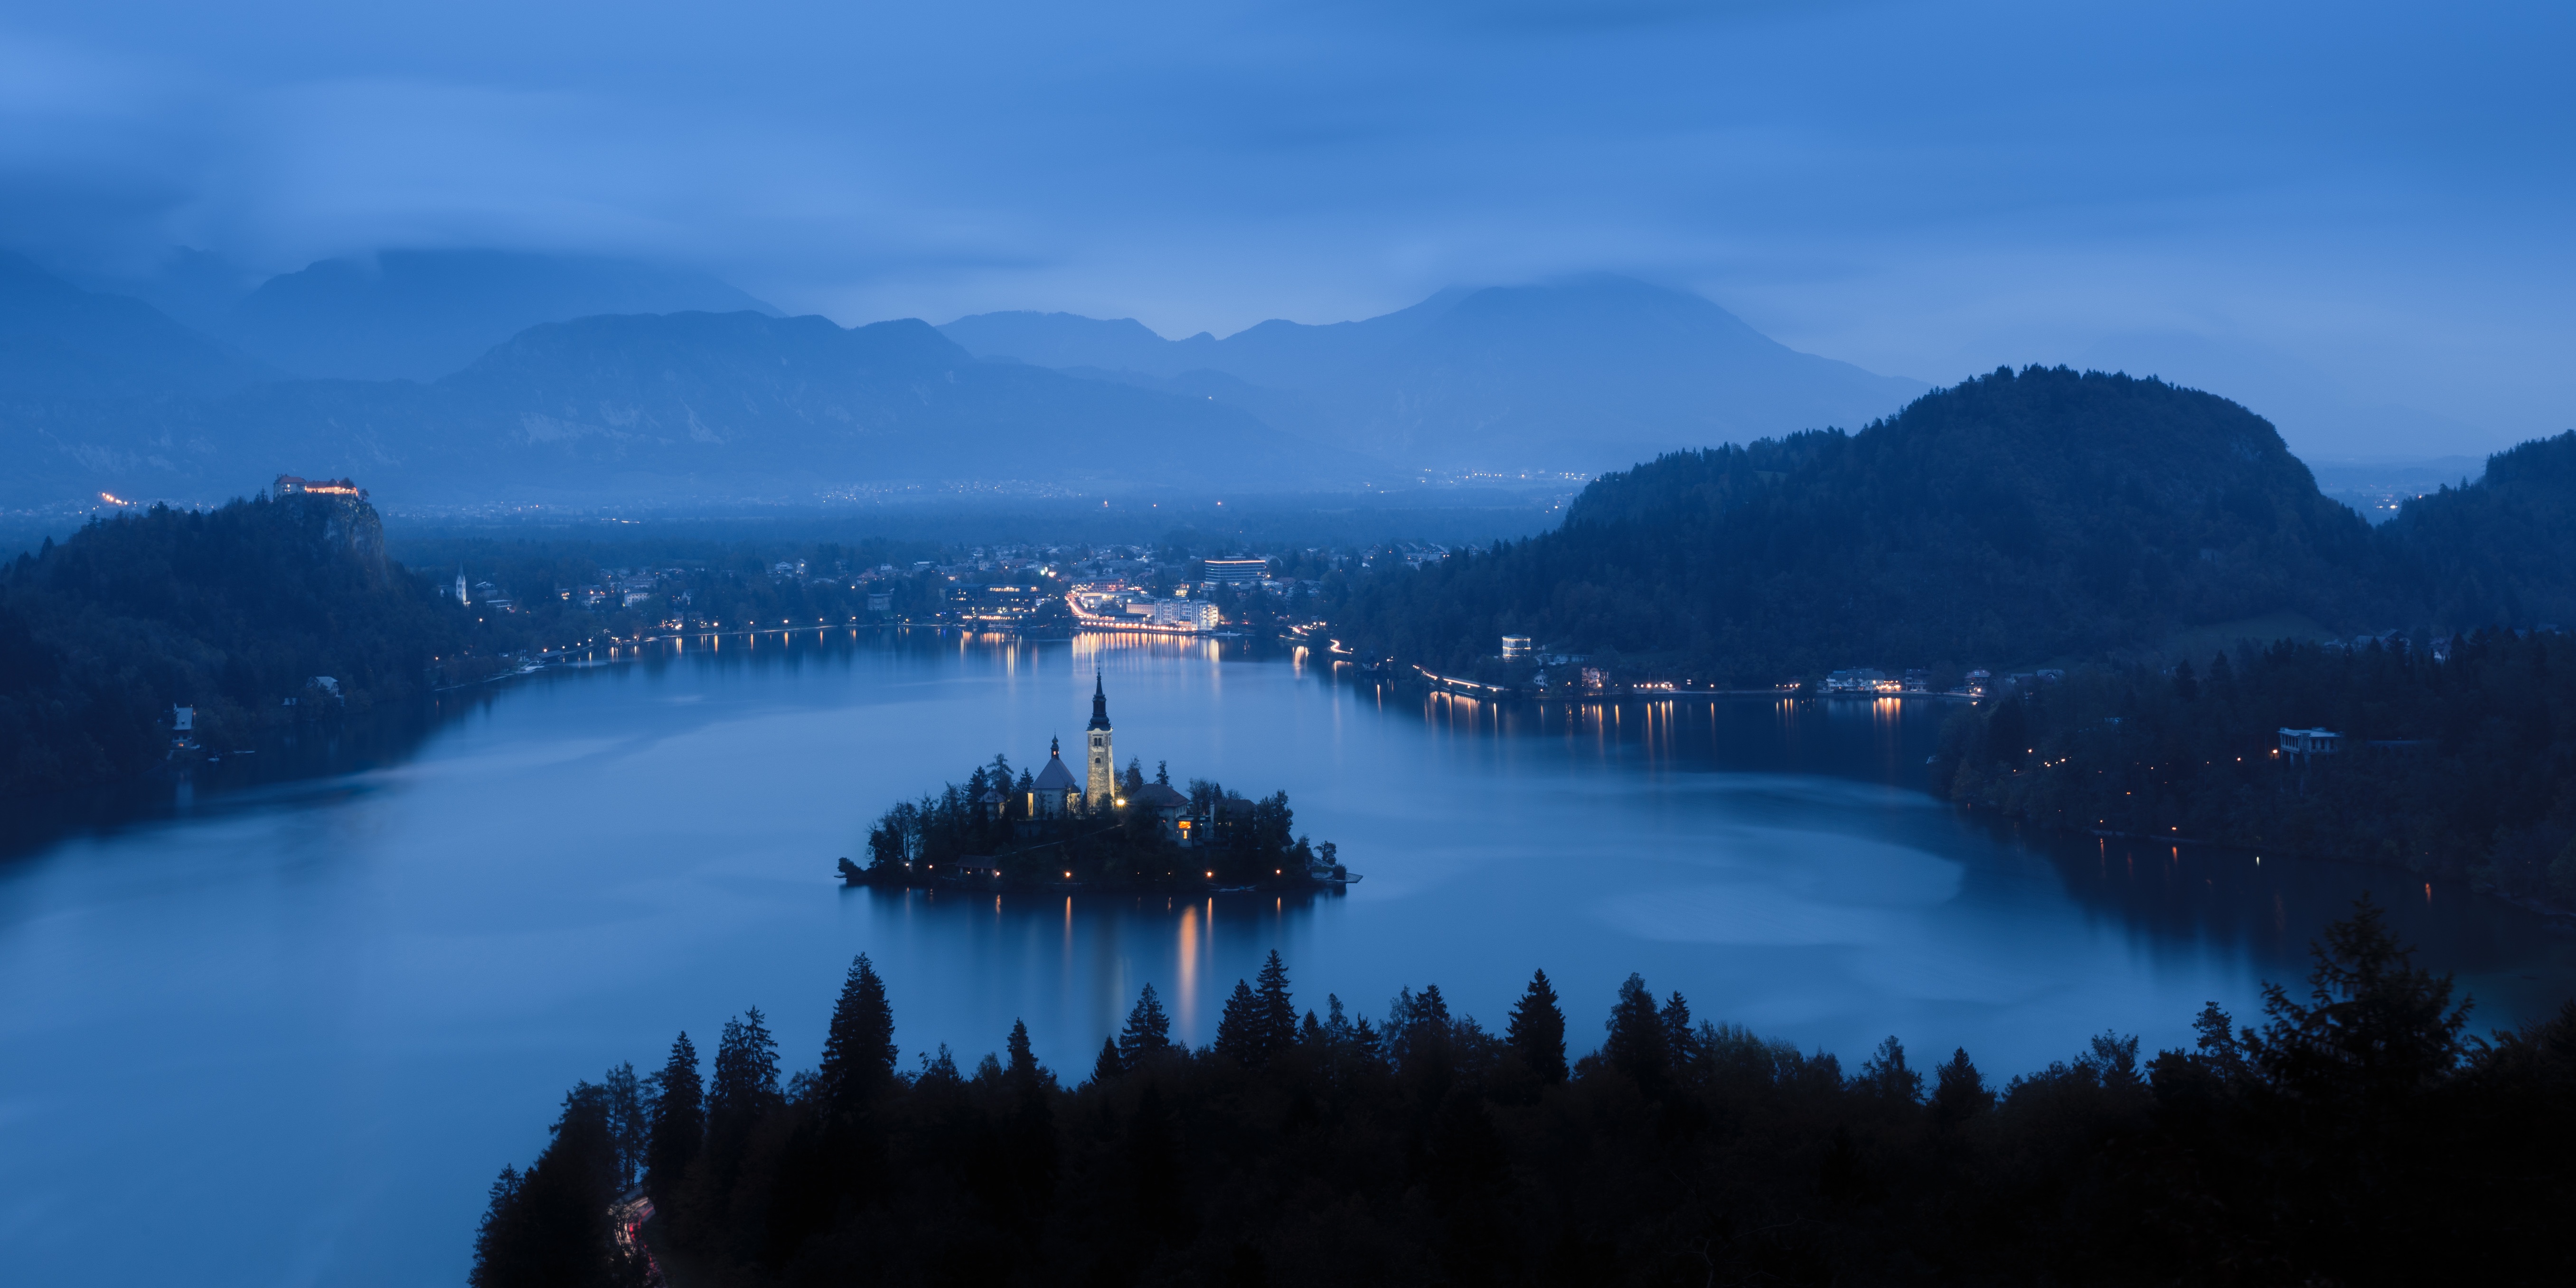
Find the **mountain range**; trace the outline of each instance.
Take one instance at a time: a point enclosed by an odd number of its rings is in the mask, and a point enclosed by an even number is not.
[[[267,426],[272,454],[363,479],[400,480],[433,496],[495,500],[816,496],[842,490],[947,483],[1020,481],[1113,489],[1136,482],[1213,485],[1238,472],[1286,481],[1354,477],[1364,463],[1281,435],[1238,410],[1030,367],[979,361],[917,319],[842,328],[825,318],[697,313],[595,316],[529,328],[456,373],[431,383],[293,382],[261,386],[217,404],[212,414],[231,427]]]
[[[230,306],[215,334],[283,370],[314,378],[429,381],[459,370],[529,326],[593,315],[750,311],[775,315],[779,310],[709,275],[634,261],[595,257],[465,249],[461,250],[386,250],[371,256],[327,260],[271,278]]]
[[[1446,291],[1397,314],[1325,327],[1272,320],[1231,337],[1166,341],[1138,324],[1042,314],[985,314],[935,329],[912,319],[847,329],[819,317],[787,318],[720,282],[617,261],[472,252],[384,252],[366,261],[324,261],[223,302],[223,266],[185,262],[188,307],[217,334],[184,326],[140,300],[76,288],[15,257],[0,258],[0,441],[17,465],[0,484],[0,504],[57,504],[101,493],[210,500],[255,489],[273,473],[352,474],[388,498],[414,503],[781,500],[913,487],[1162,488],[1248,492],[1382,486],[1432,473],[1588,473],[1670,449],[1884,415],[1922,387],[1780,347],[1705,299],[1624,279],[1595,277],[1541,286]]]
[[[1206,333],[1168,341],[1133,320],[1103,321],[1066,314],[994,313],[960,318],[940,330],[980,357],[1007,357],[1238,405],[1289,431],[1414,470],[1593,473],[1684,448],[1743,441],[1832,425],[1855,428],[1899,409],[1930,386],[1789,349],[1699,296],[1620,277],[1593,275],[1548,284],[1445,291],[1409,308],[1369,320],[1316,326],[1273,319],[1221,340]]]

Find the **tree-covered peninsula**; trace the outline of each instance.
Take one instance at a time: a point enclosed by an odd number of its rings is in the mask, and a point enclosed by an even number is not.
[[[2464,878],[2523,902],[2576,913],[2576,635],[2490,630],[2421,645],[2398,637],[2357,648],[2286,641],[2219,652],[2196,666],[2100,665],[2071,669],[2061,682],[2030,686],[1952,717],[1932,773],[1936,789],[1971,805],[2054,826],[2241,846],[2266,855],[2331,857]],[[2283,753],[2282,730],[2324,729],[2337,736],[2315,751]]]
[[[2193,1047],[2144,1054],[2136,1038],[2105,1032],[2066,1060],[1995,1083],[1962,1049],[1924,1061],[1890,1037],[1856,1067],[1707,1019],[1631,975],[1597,1024],[1572,1022],[1548,977],[1537,974],[1498,1031],[1451,1010],[1437,987],[1404,990],[1373,1020],[1334,1000],[1299,1011],[1279,957],[1233,991],[1211,1046],[1179,1045],[1150,985],[1088,1069],[1060,1074],[1040,1064],[1025,1024],[969,1069],[943,1047],[905,1068],[886,987],[864,956],[848,972],[816,1067],[790,1076],[757,1009],[726,1024],[708,1074],[685,1033],[649,1079],[625,1067],[568,1095],[550,1143],[527,1170],[504,1169],[475,1243],[474,1288],[821,1285],[1618,1285],[1963,1283],[2005,1285],[2563,1284],[2576,1275],[2563,1218],[2576,1193],[2576,1004],[2531,1028],[2473,1039],[2450,980],[2417,968],[2367,901],[2319,942],[2307,989],[2270,988],[2259,1026],[2207,1006]]]
[[[133,776],[162,762],[172,749],[175,705],[192,708],[193,740],[218,750],[251,745],[265,727],[321,719],[414,698],[433,685],[432,663],[462,650],[472,624],[458,604],[387,557],[377,512],[355,494],[297,493],[237,501],[206,512],[158,507],[91,522],[64,541],[0,566],[0,795],[59,790]]]
[[[643,570],[602,567],[622,552],[575,540],[432,539],[413,543],[414,569],[391,557],[379,514],[354,486],[282,486],[280,491],[200,511],[154,506],[103,517],[0,566],[0,798],[135,780],[178,758],[256,748],[266,733],[417,705],[432,690],[493,677],[555,652],[667,631],[725,632],[866,621],[872,592],[924,610],[940,601],[936,574],[865,582],[851,572],[922,552],[903,543],[806,543],[790,564],[751,542],[692,541]]]

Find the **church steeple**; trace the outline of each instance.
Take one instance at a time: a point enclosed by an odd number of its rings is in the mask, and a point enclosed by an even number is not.
[[[1092,716],[1087,728],[1087,764],[1086,803],[1093,809],[1108,809],[1118,800],[1114,758],[1111,745],[1111,727],[1106,708],[1105,690],[1100,675],[1096,672]]]

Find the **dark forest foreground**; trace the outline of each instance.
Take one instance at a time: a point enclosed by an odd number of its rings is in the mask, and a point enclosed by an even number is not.
[[[660,1074],[575,1088],[547,1149],[526,1173],[504,1172],[475,1247],[478,1288],[645,1283],[660,1272],[679,1288],[782,1284],[2338,1284],[2571,1282],[2576,1264],[2563,1224],[2576,1196],[2576,1005],[2524,1032],[2471,1038],[2448,979],[2416,969],[2368,902],[2325,934],[2305,996],[2271,988],[2260,1028],[2204,1010],[2197,1047],[2140,1058],[2136,1039],[2105,1033],[2077,1057],[1992,1087],[1963,1050],[1920,1066],[1891,1038],[1856,1070],[1728,1026],[1694,1021],[1678,994],[1659,1003],[1634,976],[1612,1006],[1598,1050],[1568,1064],[1566,1020],[1542,973],[1497,1034],[1448,1011],[1436,988],[1399,993],[1382,1024],[1350,1015],[1337,1000],[1299,1015],[1276,955],[1256,984],[1239,984],[1210,1048],[1178,1048],[1149,988],[1123,1032],[1074,1085],[1035,1063],[1024,1027],[970,1072],[942,1051],[901,1072],[887,996],[864,957],[851,969],[818,1068],[785,1081],[758,1011],[727,1024],[707,1081],[684,1034]],[[643,1252],[622,1250],[608,1212],[637,1181],[658,1208]]]

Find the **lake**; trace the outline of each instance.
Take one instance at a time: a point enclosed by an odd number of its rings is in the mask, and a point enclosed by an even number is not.
[[[432,723],[235,755],[125,822],[14,826],[21,840],[0,871],[0,1241],[14,1283],[458,1285],[493,1174],[538,1152],[565,1088],[624,1059],[650,1072],[684,1028],[708,1057],[728,1016],[762,1006],[791,1069],[809,1067],[851,956],[866,951],[888,979],[906,1063],[945,1043],[968,1065],[1025,1018],[1043,1061],[1077,1079],[1148,981],[1174,1010],[1176,1035],[1207,1042],[1225,993],[1277,948],[1304,1007],[1333,995],[1374,1016],[1399,987],[1438,983],[1454,1007],[1496,1028],[1535,967],[1556,981],[1577,1047],[1596,1043],[1616,987],[1632,970],[1713,1018],[1858,1060],[1890,1034],[1927,1065],[1963,1045],[1993,1081],[2070,1057],[2106,1028],[2176,1047],[2206,1000],[2254,1018],[2262,981],[2302,978],[2307,938],[2364,890],[2479,1002],[2476,1028],[2522,1022],[2576,991],[2576,948],[2521,910],[2387,871],[2091,838],[2026,837],[1935,801],[1920,789],[1947,701],[1742,699],[1504,706],[1397,694],[1238,645],[1097,635],[1059,644],[841,631],[673,647],[449,697]],[[1078,746],[1095,669],[1105,676],[1118,755],[1256,795],[1287,790],[1302,833],[1333,842],[1364,880],[1336,896],[1002,895],[842,888],[833,873],[877,813],[1001,754],[1036,769],[1052,735]]]

